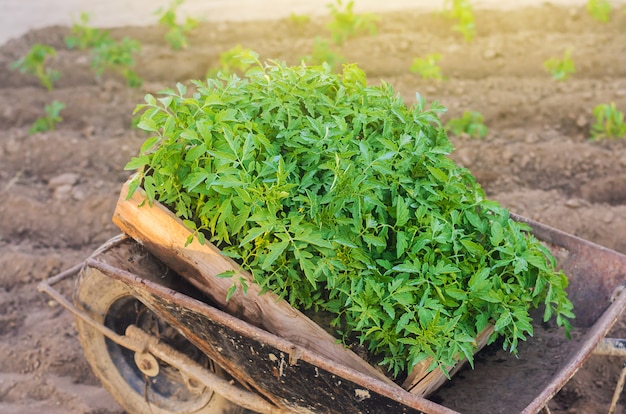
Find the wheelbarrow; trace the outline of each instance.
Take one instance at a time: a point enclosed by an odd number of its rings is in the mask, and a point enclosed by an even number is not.
[[[568,292],[576,314],[572,339],[568,340],[553,326],[542,323],[539,313],[533,320],[534,336],[520,345],[518,358],[493,345],[476,354],[474,369],[464,370],[426,396],[415,395],[395,384],[332,359],[283,337],[271,333],[219,308],[211,298],[156,257],[142,244],[123,234],[105,244],[80,264],[40,283],[39,290],[48,294],[76,316],[77,331],[87,360],[103,385],[128,412],[135,413],[450,413],[524,413],[549,412],[547,404],[592,354],[626,356],[626,340],[605,338],[626,307],[626,295],[622,291],[626,276],[626,256],[524,217],[511,214],[512,219],[529,224],[536,237],[550,249],[569,278]],[[75,282],[73,302],[53,287],[72,278]],[[626,370],[622,370],[608,412],[614,411],[623,387]],[[477,405],[476,398],[468,399],[467,395],[485,395]]]

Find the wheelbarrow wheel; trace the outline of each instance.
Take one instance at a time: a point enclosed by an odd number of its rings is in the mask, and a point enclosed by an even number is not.
[[[243,408],[231,402],[220,395],[205,387],[197,385],[177,369],[161,361],[156,361],[157,368],[153,373],[140,370],[135,361],[135,353],[105,337],[99,330],[77,317],[76,324],[79,338],[86,358],[96,376],[122,407],[130,413],[170,414],[179,413],[210,414],[237,414],[244,413]],[[226,374],[203,353],[170,326],[161,320],[133,295],[124,284],[103,274],[98,269],[86,268],[80,273],[75,290],[75,304],[97,322],[122,335],[130,324],[134,324],[143,330],[154,335],[178,351],[184,353],[196,362],[225,378]]]

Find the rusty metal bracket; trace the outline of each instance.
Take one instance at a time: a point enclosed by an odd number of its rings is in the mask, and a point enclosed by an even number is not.
[[[624,358],[623,366],[615,388],[608,414],[614,414],[618,402],[623,391],[625,380],[626,382],[626,339],[610,338],[605,338],[597,344],[593,353],[594,355],[609,356],[619,356]]]

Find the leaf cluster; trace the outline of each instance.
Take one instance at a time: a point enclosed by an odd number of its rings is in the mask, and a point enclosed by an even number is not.
[[[173,0],[167,9],[160,8],[154,13],[159,16],[158,23],[168,28],[168,30],[165,35],[166,40],[174,50],[179,50],[187,48],[188,46],[186,35],[198,26],[199,21],[191,17],[187,17],[182,24],[179,24],[177,14],[178,9],[184,2],[184,0]]]
[[[288,21],[294,26],[299,29],[303,28],[303,27],[311,21],[310,15],[292,13],[288,16]]]
[[[61,111],[65,108],[65,104],[56,100],[54,100],[51,104],[45,105],[45,108],[44,108],[46,115],[37,119],[33,124],[29,130],[29,134],[33,134],[46,131],[55,130],[56,124],[62,121],[60,114]]]
[[[624,114],[618,110],[614,102],[609,103],[611,104],[601,104],[594,107],[592,113],[595,118],[595,122],[591,128],[591,140],[611,139],[622,138],[626,136],[626,124],[624,121]]]
[[[592,17],[597,21],[605,23],[609,21],[612,8],[611,3],[607,0],[588,0],[586,6],[587,10]]]
[[[238,44],[232,48],[221,53],[219,57],[219,67],[210,69],[207,73],[207,77],[216,77],[220,72],[222,76],[228,76],[234,74],[241,76],[250,68],[252,64],[256,62],[255,57],[255,52]]]
[[[421,98],[409,108],[390,85],[367,86],[364,72],[354,65],[345,65],[341,74],[334,74],[328,65],[291,67],[273,61],[263,65],[253,59],[244,79],[234,76],[193,82],[195,92],[189,97],[185,85],[146,98],[136,109],[142,116],[138,126],[151,134],[126,169],[139,169],[130,186],[130,194],[142,184],[149,201],[158,200],[174,211],[203,243],[208,239],[247,270],[264,291],[272,290],[298,308],[332,312],[338,333],[347,341],[358,340],[396,376],[411,369],[417,363],[432,356],[431,369],[452,367],[463,355],[472,361],[476,335],[490,324],[496,327],[492,339],[504,337],[504,347],[516,353],[518,342],[533,334],[528,309],[545,305],[545,320],[552,318],[567,328],[573,311],[565,292],[567,278],[555,269],[554,257],[531,234],[527,225],[513,221],[505,208],[487,198],[470,173],[447,157],[452,148],[438,117],[446,110],[436,102],[428,106]]]
[[[464,112],[461,118],[454,118],[448,121],[446,125],[446,130],[457,136],[464,134],[466,134],[474,138],[482,138],[486,137],[488,130],[484,123],[484,118],[481,113],[474,111],[464,111]]]
[[[570,74],[575,73],[575,66],[571,56],[572,49],[568,47],[565,51],[562,59],[554,58],[554,57],[549,59],[544,62],[544,66],[546,70],[550,72],[553,78],[558,81],[566,81]]]
[[[52,69],[46,66],[47,58],[56,56],[56,49],[48,45],[38,44],[34,44],[25,55],[12,63],[10,68],[13,70],[19,69],[20,73],[27,73],[36,76],[44,87],[49,91],[53,90],[54,84],[60,77],[60,72]]]
[[[376,15],[371,13],[359,14],[355,14],[353,10],[354,6],[354,0],[350,0],[344,5],[343,0],[336,0],[335,3],[329,3],[327,6],[333,19],[325,26],[331,31],[331,36],[334,42],[339,45],[343,44],[349,38],[359,35],[364,32],[369,32],[371,35],[375,35],[377,31],[376,21],[380,18]]]
[[[441,58],[441,56],[438,52],[433,54],[429,54],[422,58],[415,57],[411,66],[409,70],[413,73],[418,73],[422,78],[427,79],[436,79],[440,80],[444,79],[440,68],[437,63]]]
[[[112,39],[107,31],[92,27],[88,25],[91,16],[88,13],[82,12],[79,18],[79,22],[74,22],[71,29],[70,35],[65,37],[65,43],[69,49],[77,48],[81,50],[84,50],[98,47],[105,43],[112,42]]]
[[[453,30],[461,33],[467,42],[469,42],[474,38],[476,31],[474,15],[471,3],[467,0],[445,0],[443,8],[445,16],[458,22],[452,27]]]
[[[135,55],[139,53],[141,49],[140,43],[136,40],[126,37],[118,42],[113,40],[101,43],[100,45],[92,49],[91,65],[95,72],[98,78],[107,70],[112,70],[118,73],[124,77],[130,87],[138,87],[142,85],[142,80],[134,70],[135,63]]]
[[[90,63],[98,78],[108,69],[115,71],[122,75],[126,80],[130,87],[140,87],[143,81],[133,69],[135,65],[135,55],[140,52],[141,46],[138,41],[125,37],[119,42],[112,38],[108,31],[95,28],[88,25],[90,17],[88,13],[81,13],[79,23],[75,23],[72,27],[71,34],[64,39],[69,49],[76,47],[82,50],[91,50],[91,56]]]
[[[345,59],[343,55],[333,50],[330,42],[318,36],[315,41],[311,55],[304,56],[302,60],[310,65],[320,65],[324,63],[328,64],[333,69],[340,68],[343,63],[345,63]]]

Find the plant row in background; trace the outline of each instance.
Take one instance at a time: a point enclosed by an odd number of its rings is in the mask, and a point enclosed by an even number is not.
[[[143,82],[134,69],[136,56],[140,53],[141,46],[138,41],[126,37],[119,41],[114,40],[108,32],[88,26],[89,16],[83,12],[66,39],[66,47],[90,51],[91,56],[90,63],[98,79],[107,71],[115,72],[124,77],[130,87],[138,87]],[[350,38],[364,34],[376,35],[378,16],[370,13],[358,14],[354,12],[354,0],[338,0],[327,5],[331,18],[326,27],[330,37],[316,36],[311,54],[302,56],[301,60],[312,65],[325,63],[337,70],[346,60],[337,47],[342,46]],[[51,91],[61,74],[47,66],[47,61],[57,55],[52,46],[35,44],[27,54],[13,63],[12,68],[37,77],[47,90]],[[175,51],[188,47],[187,35],[198,25],[198,20],[188,17],[179,24],[178,10],[185,0],[173,0],[167,8],[157,9],[158,24],[167,28],[165,39]],[[453,22],[452,30],[460,32],[468,43],[477,35],[473,8],[470,0],[444,0],[442,15]],[[591,139],[623,137],[623,114],[612,103],[598,105],[592,112],[597,121],[591,132]],[[215,77],[219,71],[224,74],[235,73],[242,75],[249,68],[240,58],[251,50],[238,45],[222,53],[219,58],[219,66],[208,70],[207,77]],[[462,118],[451,119],[448,131],[454,134],[463,133],[476,138],[486,136],[487,128],[484,124],[482,115],[474,111],[465,111]],[[437,62],[443,57],[438,53],[432,53],[422,57],[415,57],[410,68],[411,72],[418,74],[421,78],[441,81],[446,79]],[[575,71],[575,64],[571,57],[573,48],[565,50],[562,58],[552,57],[544,62],[545,68],[556,81],[566,81]],[[613,8],[607,0],[588,0],[586,7],[590,15],[597,21],[608,22]],[[63,108],[56,104],[45,110],[46,114],[30,131],[37,132],[55,128],[56,123],[61,120],[58,111],[51,111],[52,107]],[[310,22],[309,16],[292,14],[288,20],[296,26],[303,26]],[[458,128],[463,123],[467,124],[467,128]],[[468,116],[473,118],[468,124]]]
[[[89,26],[89,14],[81,13],[78,21],[73,24],[70,34],[64,39],[68,49],[78,49],[90,52],[90,66],[99,80],[107,70],[122,76],[130,87],[135,88],[142,85],[142,78],[135,72],[136,56],[141,52],[141,44],[136,40],[126,37],[118,41],[113,38],[108,31]],[[53,46],[42,44],[34,44],[26,54],[11,64],[11,69],[37,77],[39,81],[48,91],[53,91],[55,82],[62,76],[60,72],[49,67],[49,61],[57,55],[57,51]],[[167,9],[160,9],[155,12],[159,17],[158,23],[168,28],[165,38],[172,48],[176,50],[187,47],[186,34],[197,25],[197,21],[188,17],[183,24],[177,24],[176,9],[182,4],[184,0],[174,0]],[[37,119],[31,127],[29,133],[43,132],[55,129],[57,124],[62,121],[60,113],[65,107],[64,103],[55,100],[50,104],[45,105],[44,109],[45,115]]]

